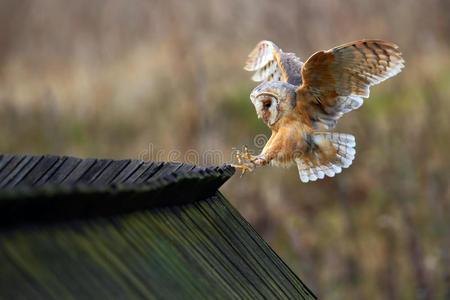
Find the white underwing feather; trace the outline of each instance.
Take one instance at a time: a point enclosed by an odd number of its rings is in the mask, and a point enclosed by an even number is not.
[[[316,166],[311,162],[307,162],[302,158],[296,160],[299,172],[300,180],[305,183],[311,181],[315,181],[318,179],[323,179],[325,176],[332,177],[336,174],[341,173],[343,168],[347,168],[351,165],[356,153],[354,148],[356,144],[354,136],[349,134],[333,133],[318,133],[313,135],[313,141],[316,145],[320,145],[326,139],[330,141],[337,150],[337,158],[335,161],[322,165]]]

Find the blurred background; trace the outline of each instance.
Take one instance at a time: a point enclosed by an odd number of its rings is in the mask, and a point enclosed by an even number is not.
[[[445,0],[313,1],[205,0],[175,1],[111,0],[105,1],[1,0],[0,7],[0,153],[53,154],[116,159],[132,158],[181,161],[205,165],[231,162],[233,148],[246,144],[255,154],[262,149],[263,135],[269,137],[270,131],[256,116],[248,94],[256,85],[242,68],[248,53],[262,39],[272,40],[286,52],[294,52],[304,61],[316,51],[363,38],[374,38],[393,41],[399,45],[406,61],[406,68],[397,76],[371,89],[371,97],[359,110],[342,117],[335,131],[356,135],[357,153],[352,166],[336,177],[305,184],[300,183],[297,169],[262,168],[244,177],[235,176],[222,187],[223,193],[310,288],[322,299],[450,299],[450,293],[450,2]]]

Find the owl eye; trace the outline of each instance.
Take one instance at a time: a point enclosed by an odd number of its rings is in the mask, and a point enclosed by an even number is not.
[[[263,105],[265,109],[266,109],[270,108],[271,104],[271,101],[264,102],[264,105]]]

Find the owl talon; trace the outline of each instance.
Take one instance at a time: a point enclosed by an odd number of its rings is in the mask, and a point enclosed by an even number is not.
[[[239,161],[241,158],[246,160],[252,163],[253,163],[259,158],[250,155],[248,150],[247,146],[244,146],[244,153],[238,150],[236,154],[236,158],[237,157]]]
[[[254,168],[254,166],[250,167],[249,166],[244,164],[236,165],[232,164],[231,166],[235,168],[243,170],[241,172],[241,178],[248,170],[248,172],[252,172]]]
[[[236,157],[238,161],[238,163],[237,165],[233,164],[231,166],[242,170],[241,174],[241,178],[248,170],[248,172],[252,172],[256,166],[254,162],[253,163],[253,158],[248,154],[248,150],[246,146],[244,151],[247,152],[244,154],[239,151],[236,153]],[[243,159],[247,160],[250,162],[251,166],[248,165],[241,160]]]

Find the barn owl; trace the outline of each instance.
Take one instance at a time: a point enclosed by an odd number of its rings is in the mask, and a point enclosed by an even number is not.
[[[353,135],[331,132],[342,115],[358,108],[363,104],[363,98],[369,97],[369,87],[379,83],[399,73],[404,66],[404,61],[396,44],[379,40],[362,40],[345,44],[326,51],[315,52],[304,64],[292,53],[285,53],[271,41],[261,41],[249,55],[244,70],[255,72],[252,79],[262,83],[251,92],[250,97],[258,115],[271,130],[272,134],[260,154],[255,156],[249,155],[247,148],[243,152],[237,151],[238,164],[232,166],[242,169],[242,174],[259,166],[270,164],[277,166],[297,165],[301,181],[306,182],[324,178],[326,176],[332,177],[351,165],[355,155],[355,139]]]

